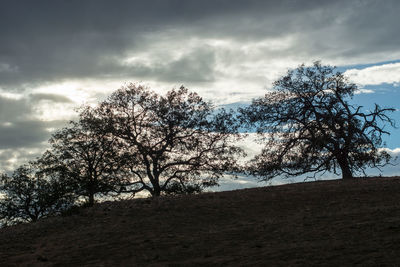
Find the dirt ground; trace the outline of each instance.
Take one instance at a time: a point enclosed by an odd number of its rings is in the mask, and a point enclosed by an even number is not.
[[[193,265],[214,266],[329,266],[333,265],[392,266],[400,266],[400,177],[376,178],[313,182],[197,195],[193,196],[165,197],[157,199],[143,199],[99,204],[92,208],[86,208],[71,216],[45,219],[33,224],[20,225],[0,230],[0,266],[189,266]]]

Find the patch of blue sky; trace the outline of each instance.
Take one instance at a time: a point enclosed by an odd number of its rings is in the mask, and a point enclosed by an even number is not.
[[[400,88],[393,85],[387,84],[382,84],[380,85],[368,85],[362,88],[374,91],[371,93],[366,93],[356,94],[350,102],[357,106],[363,106],[364,111],[372,110],[377,103],[381,108],[392,108],[397,109],[392,113],[387,114],[394,120],[396,125],[400,127]],[[388,125],[384,128],[391,133],[382,137],[387,147],[391,149],[400,148],[400,128],[393,128]]]
[[[389,115],[395,122],[396,126],[400,126],[400,90],[399,81],[392,83],[371,84],[359,85],[360,93],[355,95],[350,102],[356,105],[363,106],[364,110],[373,109],[375,104],[377,104],[383,108],[393,108],[397,110]],[[385,129],[389,131],[391,135],[385,135],[383,138],[388,148],[393,149],[400,147],[400,128],[392,128],[388,126]],[[362,70],[367,68],[391,64],[400,63],[400,59],[395,60],[365,64],[349,65],[336,67],[338,71],[344,72],[353,69]]]

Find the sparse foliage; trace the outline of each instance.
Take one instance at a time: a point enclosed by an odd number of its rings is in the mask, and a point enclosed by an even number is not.
[[[224,172],[232,170],[235,166],[237,156],[241,154],[242,150],[232,144],[237,137],[236,129],[231,122],[231,116],[225,111],[216,114],[211,104],[204,101],[196,93],[192,93],[183,87],[177,90],[171,90],[164,96],[158,94],[145,87],[131,84],[114,93],[96,109],[96,116],[103,121],[109,130],[108,134],[118,138],[119,147],[123,149],[125,157],[130,174],[125,181],[125,188],[120,191],[134,193],[145,190],[154,196],[158,196],[162,193],[178,187],[170,185],[180,185],[179,190],[185,189],[189,184],[198,191],[202,188],[215,185],[218,179]]]
[[[71,207],[74,202],[74,198],[68,185],[64,183],[64,180],[59,177],[56,178],[43,172],[42,171],[42,162],[39,160],[22,166],[15,170],[11,176],[4,174],[0,176],[0,210],[0,221],[3,225],[12,224],[20,222],[32,222],[36,221],[40,218],[58,214],[62,211]]]
[[[188,184],[190,183],[183,184],[179,182],[175,181],[173,181],[167,185],[164,191],[165,194],[169,195],[173,195],[192,194],[200,193],[202,192],[202,188],[201,185],[197,184]]]
[[[69,126],[57,131],[50,140],[51,150],[47,156],[48,168],[48,172],[55,172],[68,177],[69,183],[73,184],[75,194],[85,197],[89,206],[93,205],[95,200],[95,196],[99,194],[104,195],[110,193],[119,191],[119,183],[123,165],[122,161],[125,160],[120,155],[120,148],[115,137],[107,133],[106,126],[100,121],[94,117],[90,108],[85,108],[81,110],[79,122],[72,121]]]
[[[241,110],[243,117],[251,126],[256,128],[264,145],[262,152],[251,161],[250,166],[251,173],[269,179],[279,175],[299,175],[309,173],[315,174],[328,171],[338,174],[340,169],[343,178],[352,178],[355,173],[360,172],[364,173],[366,167],[379,167],[389,163],[390,155],[379,147],[383,146],[382,135],[390,133],[384,127],[385,122],[394,127],[394,122],[387,114],[395,110],[391,108],[382,108],[377,105],[371,111],[363,111],[361,106],[350,104],[348,100],[352,98],[357,89],[356,85],[349,82],[345,76],[330,66],[323,66],[316,61],[312,67],[301,66],[296,69],[288,71],[286,75],[274,83],[274,90],[261,98],[255,99],[249,108]]]

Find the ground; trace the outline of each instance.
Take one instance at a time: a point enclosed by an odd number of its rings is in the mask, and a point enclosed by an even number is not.
[[[86,208],[73,215],[43,219],[36,223],[8,227],[0,230],[0,266],[169,266],[207,265],[220,266],[246,266],[349,265],[375,266],[382,265],[396,266],[400,264],[400,177],[385,178],[363,178],[346,181],[340,180],[312,182],[215,193],[206,193],[194,196],[164,197],[153,199],[140,199],[98,204],[91,208]]]

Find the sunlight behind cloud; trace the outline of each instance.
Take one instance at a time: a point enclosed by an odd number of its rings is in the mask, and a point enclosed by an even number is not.
[[[71,103],[55,103],[47,99],[40,100],[34,107],[35,115],[33,116],[43,121],[60,120],[68,120],[76,116],[75,109],[82,105],[89,105],[93,106],[102,100],[112,92],[116,90],[122,86],[121,81],[97,80],[73,80],[69,81],[65,81],[58,83],[52,83],[31,89],[32,95],[44,95],[48,94],[61,96],[72,101]]]
[[[5,91],[0,88],[0,97],[2,97],[14,100],[19,100],[23,98],[24,96],[23,94],[19,93],[9,92]]]
[[[145,38],[149,44],[139,52],[134,50],[126,53],[124,57],[115,61],[123,67],[131,69],[132,78],[140,80],[145,79],[146,83],[170,88],[182,85],[196,91],[206,99],[211,99],[218,104],[226,104],[241,101],[249,101],[253,98],[264,94],[266,89],[272,88],[272,83],[286,72],[288,68],[293,68],[310,59],[300,55],[300,57],[287,54],[288,50],[295,46],[297,38],[296,33],[277,37],[269,37],[258,40],[239,40],[225,37],[217,38],[201,38],[191,37],[185,40],[183,47],[181,38],[185,35],[185,31],[169,31],[170,35],[162,34],[147,34]],[[180,47],[176,49],[166,51],[170,47]],[[155,90],[160,91],[159,86],[155,86]]]
[[[34,93],[48,93],[64,95],[76,103],[83,103],[90,99],[90,94],[88,90],[82,89],[82,82],[76,81],[64,81],[66,82],[56,83],[50,84],[42,86],[33,90]]]

